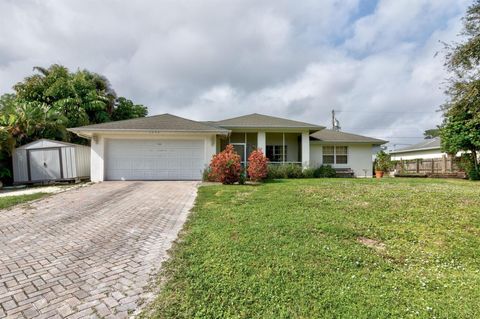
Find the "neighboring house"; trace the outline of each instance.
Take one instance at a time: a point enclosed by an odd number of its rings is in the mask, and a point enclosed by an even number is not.
[[[329,164],[336,168],[351,168],[357,177],[372,177],[372,153],[374,148],[387,142],[385,141],[337,131],[328,130],[321,126],[292,120],[258,114],[252,114],[219,121],[198,122],[169,114],[164,114],[150,117],[98,124],[68,129],[82,137],[91,139],[91,181],[117,180],[201,180],[203,170],[208,166],[213,155],[221,151],[228,144],[232,144],[244,163],[253,149],[262,149],[273,164],[282,164],[291,163],[301,165],[305,168]]]
[[[431,139],[427,139],[417,144],[411,145],[411,146],[392,151],[389,152],[392,160],[404,160],[425,159],[429,159],[442,158],[447,156],[447,154],[441,150],[441,141],[440,137],[436,137]]]

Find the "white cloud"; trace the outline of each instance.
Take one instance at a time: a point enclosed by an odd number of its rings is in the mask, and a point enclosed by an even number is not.
[[[461,16],[470,1],[436,0],[380,0],[374,11],[362,17],[362,0],[306,1],[270,0],[266,1],[240,0],[225,1],[215,0],[195,2],[185,0],[156,2],[144,0],[127,2],[115,0],[39,1],[10,1],[0,2],[0,92],[9,91],[12,85],[31,73],[33,66],[60,63],[73,69],[86,68],[107,76],[119,94],[149,106],[151,114],[167,112],[198,119],[216,119],[253,112],[265,113],[328,125],[331,108],[342,110],[338,116],[346,130],[381,137],[420,136],[423,130],[439,124],[440,114],[434,112],[445,98],[440,87],[446,75],[441,54],[434,58],[434,54],[443,48],[439,41],[452,41],[458,34]],[[413,139],[389,138],[398,143],[408,143]]]

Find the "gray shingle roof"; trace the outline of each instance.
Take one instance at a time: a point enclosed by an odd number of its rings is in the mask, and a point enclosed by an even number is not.
[[[387,141],[373,138],[345,132],[340,131],[336,131],[329,129],[324,129],[309,135],[315,140],[327,142],[341,142],[362,143],[383,144],[389,142]]]
[[[214,122],[212,124],[223,127],[228,128],[300,128],[312,130],[319,130],[324,128],[323,126],[297,121],[282,118],[255,113],[251,114],[237,117]]]
[[[440,149],[441,147],[441,139],[440,137],[436,137],[431,139],[427,139],[421,142],[407,147],[392,151],[389,153],[396,153],[411,152],[420,150],[431,149]]]
[[[164,114],[140,118],[118,121],[96,124],[68,129],[73,132],[90,131],[143,131],[188,132],[207,132],[228,133],[229,130],[213,125],[211,125],[205,122],[199,122],[187,119],[166,113]]]

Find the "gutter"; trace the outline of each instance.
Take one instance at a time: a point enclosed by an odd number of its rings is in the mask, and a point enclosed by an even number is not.
[[[199,131],[191,130],[170,130],[148,129],[106,129],[84,130],[72,128],[66,130],[81,136],[81,132],[95,134],[93,133],[124,132],[134,132],[143,133],[141,132],[150,133],[201,133],[222,134],[227,135],[232,132],[229,130],[220,131],[212,130]]]
[[[390,154],[403,153],[407,153],[419,151],[426,150],[433,150],[437,149],[441,151],[441,147],[431,147],[427,148],[422,148],[414,149],[402,150],[390,151]]]

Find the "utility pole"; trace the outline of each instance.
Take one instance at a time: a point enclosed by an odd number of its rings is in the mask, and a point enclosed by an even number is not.
[[[336,110],[332,109],[332,130],[337,131],[339,131],[341,129],[339,121],[336,119],[335,115],[335,111]]]
[[[335,130],[335,110],[332,109],[331,114],[332,112],[332,130]]]

